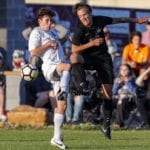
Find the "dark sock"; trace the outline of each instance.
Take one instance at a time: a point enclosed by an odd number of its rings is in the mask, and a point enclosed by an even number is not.
[[[104,99],[103,103],[103,107],[104,121],[104,125],[103,123],[104,127],[109,127],[111,123],[111,119],[112,115],[113,105],[112,100],[108,99]]]

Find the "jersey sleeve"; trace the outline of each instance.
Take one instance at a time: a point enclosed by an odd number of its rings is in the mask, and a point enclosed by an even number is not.
[[[113,20],[113,18],[105,16],[95,16],[95,17],[99,24],[102,24],[100,25],[104,26],[112,24]]]
[[[28,47],[29,51],[30,51],[41,45],[40,32],[39,34],[38,30],[34,29],[31,33],[29,38]]]

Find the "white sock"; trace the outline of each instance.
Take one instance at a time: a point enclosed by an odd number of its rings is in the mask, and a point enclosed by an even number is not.
[[[68,92],[69,90],[70,74],[70,72],[68,71],[63,71],[61,76],[60,83],[61,91],[63,91]]]
[[[61,140],[62,136],[62,127],[64,120],[64,115],[56,113],[54,115],[54,138],[58,140]]]

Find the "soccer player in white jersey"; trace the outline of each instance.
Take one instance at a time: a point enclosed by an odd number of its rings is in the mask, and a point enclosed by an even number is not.
[[[57,106],[55,110],[54,119],[54,135],[50,142],[51,142],[51,145],[59,147],[61,149],[66,149],[66,147],[63,142],[62,139],[62,127],[64,119],[64,115],[66,108],[66,99],[69,88],[70,72],[69,72],[71,67],[69,63],[68,63],[64,54],[64,52],[60,43],[57,36],[56,32],[51,29],[51,25],[52,23],[51,19],[55,14],[52,10],[45,8],[41,8],[38,12],[38,22],[39,26],[35,28],[34,29],[31,33],[30,37],[29,38],[29,49],[31,56],[40,56],[43,61],[42,68],[43,73],[47,81],[51,82],[53,84],[54,92],[56,96],[57,102]]]

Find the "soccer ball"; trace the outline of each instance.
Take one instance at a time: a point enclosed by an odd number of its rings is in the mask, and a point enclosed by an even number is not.
[[[21,71],[21,76],[22,76],[24,80],[29,81],[33,80],[33,79],[37,78],[37,77],[39,73],[39,72],[36,66],[34,66],[30,64],[24,64],[26,65],[22,66]]]

